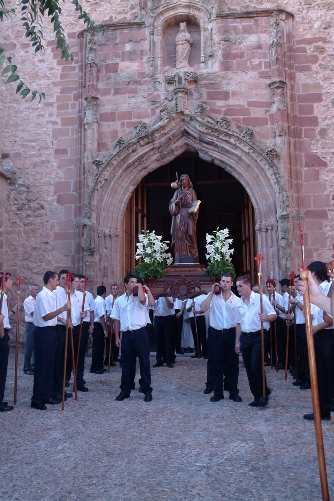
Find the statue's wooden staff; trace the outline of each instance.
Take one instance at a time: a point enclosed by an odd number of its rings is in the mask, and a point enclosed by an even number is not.
[[[1,281],[0,298],[0,313],[2,313],[2,309],[4,293],[5,281],[6,277],[6,273],[4,270],[4,272],[0,274]],[[0,339],[4,337],[4,323],[3,321],[0,327]]]
[[[67,309],[66,327],[65,340],[64,364],[63,377],[62,399],[62,410],[64,410],[65,395],[66,373],[67,359],[68,341],[68,337],[69,323],[71,310]],[[70,295],[71,281],[72,273],[69,272],[66,276],[66,282],[67,292],[66,290],[67,298],[67,302],[70,302]]]
[[[17,398],[18,378],[18,357],[19,337],[20,323],[20,319],[19,315],[20,311],[19,307],[20,303],[20,293],[21,295],[20,288],[20,287],[22,279],[21,275],[16,278],[17,284],[17,295],[16,318],[16,334],[15,353],[15,357],[14,380],[14,406],[17,402]]]
[[[286,348],[285,365],[285,382],[287,379],[288,368],[289,352],[289,344],[290,330],[290,326],[288,323],[287,328]],[[289,290],[288,309],[288,315],[290,315],[291,311],[291,296],[292,284],[294,284],[295,274],[292,270],[289,276],[290,282]]]
[[[330,501],[326,468],[322,428],[321,422],[320,405],[318,387],[315,355],[310,308],[310,302],[308,282],[308,271],[305,265],[304,229],[303,227],[303,223],[300,223],[300,228],[302,255],[302,264],[300,270],[300,278],[305,282],[306,290],[304,297],[304,311],[306,330],[309,361],[311,386],[314,421],[316,440],[317,451],[319,468],[322,496],[323,501]]]
[[[112,325],[112,320],[110,316],[109,329],[108,335],[109,339],[109,344],[108,363],[108,373],[110,373],[110,366],[115,367],[116,365],[114,362],[112,350],[112,336],[113,332]],[[112,304],[112,308],[113,308],[115,300],[115,297],[113,296]]]
[[[80,348],[81,344],[82,330],[83,322],[83,318],[80,317],[80,321],[79,332],[77,350],[76,362],[75,369],[76,367],[75,374],[75,381],[77,381],[77,375],[79,360]],[[84,287],[82,305],[82,310],[81,308],[82,313],[86,310],[84,310],[86,294],[86,290],[88,279],[84,277]],[[76,394],[76,400],[77,398],[77,392]],[[74,366],[73,368],[73,373],[74,371]]]
[[[263,397],[266,398],[266,387],[265,376],[264,353],[264,331],[263,322],[261,319],[261,350],[262,372],[262,381],[263,393]],[[257,261],[258,271],[258,280],[260,295],[260,310],[261,316],[263,313],[263,302],[262,283],[261,262],[264,258],[265,257],[258,253],[254,260]]]

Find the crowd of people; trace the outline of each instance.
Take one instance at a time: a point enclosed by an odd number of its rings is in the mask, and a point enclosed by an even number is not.
[[[84,376],[85,360],[90,333],[92,337],[91,373],[102,374],[118,361],[122,369],[120,391],[115,400],[122,401],[128,398],[135,387],[136,361],[138,357],[140,369],[139,391],[143,393],[145,403],[152,400],[149,329],[153,329],[156,343],[156,360],[153,368],[161,367],[174,368],[176,356],[194,350],[193,358],[207,358],[205,394],[212,394],[210,401],[214,403],[224,399],[224,391],[229,393],[229,398],[234,402],[243,402],[238,389],[239,356],[242,356],[253,400],[249,406],[263,409],[268,403],[271,391],[266,382],[263,362],[278,370],[289,370],[294,379],[293,384],[303,390],[311,389],[304,312],[305,287],[299,276],[281,280],[278,293],[274,277],[266,280],[266,294],[259,290],[258,284],[252,285],[248,276],[235,277],[229,273],[223,274],[219,283],[214,284],[211,291],[186,300],[170,297],[155,298],[147,285],[132,273],[124,278],[125,293],[119,296],[119,284],[112,284],[109,296],[104,285],[97,286],[95,299],[86,289],[87,280],[83,275],[71,274],[65,269],[57,273],[48,270],[44,275],[42,291],[37,284],[29,284],[29,295],[23,302],[26,330],[23,371],[34,378],[31,408],[45,411],[48,404],[54,405],[72,397],[69,385],[73,377],[74,391],[89,392]],[[311,298],[312,327],[314,336],[321,418],[328,421],[331,417],[334,373],[334,333],[331,312],[331,284],[326,264],[316,260],[308,266]],[[3,278],[4,290],[1,296],[0,335],[0,413],[14,409],[3,400],[8,364],[10,315],[16,315],[18,304],[8,310],[7,295],[14,283],[8,272]],[[313,413],[303,415],[305,419],[314,420]]]

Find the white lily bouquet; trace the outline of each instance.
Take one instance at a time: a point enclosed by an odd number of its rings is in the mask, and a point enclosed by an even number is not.
[[[229,246],[233,244],[233,239],[228,238],[229,236],[229,230],[226,228],[220,231],[218,227],[217,230],[213,232],[215,235],[206,234],[206,257],[208,261],[208,265],[205,271],[205,273],[215,280],[221,277],[222,273],[230,273],[235,274],[235,272],[231,256],[235,250]]]
[[[167,252],[169,241],[162,241],[162,236],[155,235],[155,231],[150,232],[143,230],[143,234],[138,235],[139,242],[136,244],[137,248],[135,257],[137,261],[141,261],[136,266],[133,273],[143,279],[152,278],[162,278],[164,275],[164,271],[173,261],[171,254]]]

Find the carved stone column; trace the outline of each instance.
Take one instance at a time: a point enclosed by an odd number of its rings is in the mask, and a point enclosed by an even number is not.
[[[265,280],[267,276],[271,276],[280,277],[282,274],[281,264],[279,260],[278,249],[278,226],[277,221],[264,221],[256,224],[255,229],[258,234],[258,252],[265,256],[265,259],[262,265],[262,272],[264,280]]]
[[[98,107],[99,101],[98,97],[88,94],[85,99],[86,103],[86,108],[84,121],[84,125],[85,141],[86,149],[84,154],[85,176],[87,181],[90,181],[91,176],[93,175],[92,166],[92,162],[96,159],[97,153],[98,124]]]

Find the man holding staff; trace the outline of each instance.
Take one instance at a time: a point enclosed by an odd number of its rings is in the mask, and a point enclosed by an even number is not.
[[[39,286],[36,284],[32,284],[27,287],[30,293],[30,295],[24,300],[23,305],[25,314],[26,328],[26,336],[24,354],[24,373],[30,375],[34,375],[34,339],[33,335],[35,327],[33,323],[33,316],[35,305],[36,297],[39,291]]]
[[[263,395],[262,372],[263,370],[261,356],[261,322],[265,330],[264,341],[265,345],[270,323],[276,320],[277,316],[266,295],[262,297],[263,307],[263,311],[261,314],[260,299],[260,294],[252,293],[250,280],[248,276],[241,276],[236,279],[236,285],[240,298],[236,304],[236,312],[235,316],[236,328],[236,339],[235,350],[238,355],[242,354],[251,391],[255,399],[249,405],[253,407],[263,407],[267,405],[270,392],[266,385],[265,390],[265,396]]]
[[[95,303],[93,295],[88,291],[86,291],[88,279],[83,275],[79,275],[79,284],[78,291],[85,293],[85,304],[87,304],[87,308],[86,315],[83,319],[82,324],[82,330],[80,346],[79,354],[77,372],[78,370],[77,381],[82,381],[83,385],[85,385],[84,375],[85,357],[86,352],[88,343],[89,335],[93,333],[94,327],[94,315]],[[78,391],[86,391],[82,389]]]
[[[31,401],[31,407],[40,410],[47,410],[45,403],[56,404],[61,402],[61,400],[51,398],[54,376],[54,366],[58,337],[55,330],[58,315],[70,309],[72,304],[66,301],[60,308],[57,308],[54,292],[59,283],[59,278],[57,273],[48,270],[44,275],[43,280],[44,286],[41,292],[37,295],[36,300],[33,321],[35,326],[34,337],[35,365],[33,393]]]
[[[1,295],[2,293],[1,302],[2,300],[0,319],[0,412],[4,412],[13,410],[13,406],[9,406],[8,403],[3,401],[6,381],[7,373],[9,350],[9,330],[11,327],[9,323],[7,296],[5,292],[11,290],[13,282],[10,274],[3,272],[1,279],[2,280]]]

